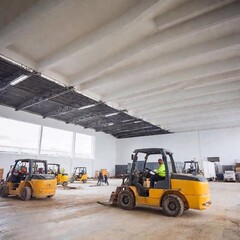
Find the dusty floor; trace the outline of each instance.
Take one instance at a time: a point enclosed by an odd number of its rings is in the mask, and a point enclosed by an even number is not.
[[[110,194],[121,181],[118,179],[109,179],[110,186],[90,187],[97,182],[91,182],[86,184],[78,183],[71,184],[79,189],[75,190],[64,190],[59,185],[55,198],[40,200],[36,199],[26,202],[20,200],[14,197],[10,197],[6,199],[0,198],[0,240],[25,239],[67,239],[102,239],[106,240],[111,239],[152,240],[163,239],[168,240],[175,239],[195,239],[214,240],[223,239],[240,240],[240,183],[227,183],[211,182],[210,186],[213,204],[211,208],[205,211],[188,210],[180,218],[172,218],[164,216],[160,209],[151,209],[142,207],[138,207],[131,211],[127,211],[114,207],[108,207],[97,204],[96,200],[107,200]]]

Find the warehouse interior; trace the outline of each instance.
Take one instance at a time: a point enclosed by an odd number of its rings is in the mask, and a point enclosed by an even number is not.
[[[162,236],[166,239],[239,239],[240,231],[240,113],[240,1],[236,0],[80,0],[2,0],[0,11],[0,179],[3,184],[17,159],[32,159],[45,160],[49,163],[60,164],[62,172],[72,176],[75,167],[85,167],[87,171],[87,182],[79,181],[69,182],[67,188],[57,184],[55,197],[44,199],[33,198],[28,201],[21,201],[16,195],[0,199],[0,239],[56,239],[60,237],[67,239],[79,239],[83,237],[90,239],[158,239]],[[121,176],[130,173],[133,159],[131,155],[135,149],[160,148],[171,150],[178,173],[182,173],[185,160],[198,162],[209,187],[211,196],[211,206],[203,211],[190,209],[177,218],[166,217],[162,209],[138,205],[130,212],[117,207],[99,205],[97,201],[108,201],[111,194],[122,183]],[[98,176],[102,169],[107,169],[109,185],[102,183],[98,186]],[[152,168],[157,168],[157,157],[151,159]],[[129,226],[129,220],[134,226]]]

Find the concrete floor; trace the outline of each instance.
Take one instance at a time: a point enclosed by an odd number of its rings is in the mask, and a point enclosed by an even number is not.
[[[46,199],[42,200],[36,199],[26,202],[20,200],[14,197],[10,197],[6,199],[0,198],[0,240],[25,239],[91,239],[105,239],[103,240],[122,239],[154,240],[161,239],[169,240],[183,239],[181,240],[192,239],[217,240],[223,239],[240,240],[240,183],[228,183],[210,182],[210,186],[213,204],[210,209],[203,211],[188,210],[180,218],[172,218],[164,216],[160,209],[151,209],[142,207],[138,207],[131,211],[127,211],[114,207],[108,207],[97,204],[96,200],[107,200],[111,193],[120,182],[120,179],[109,179],[110,186],[91,187],[97,182],[90,182],[86,184],[78,183],[71,184],[79,189],[73,190],[65,190],[59,186],[55,197],[51,199]]]

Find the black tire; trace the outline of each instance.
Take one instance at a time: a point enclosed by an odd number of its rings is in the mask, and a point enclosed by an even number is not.
[[[88,181],[85,179],[84,178],[83,183],[86,183]]]
[[[22,190],[20,194],[20,196],[21,200],[26,201],[27,201],[31,199],[32,191],[30,187],[26,186],[22,189]]]
[[[68,186],[68,182],[66,181],[65,180],[62,184],[62,185],[64,188]]]
[[[162,206],[164,213],[168,216],[174,217],[178,217],[178,216],[182,215],[182,214],[184,210],[184,204],[181,198],[178,196],[174,194],[169,194],[164,197],[162,202]]]
[[[135,207],[136,203],[135,205],[135,199],[134,195],[131,191],[127,190],[122,190],[119,194],[117,200],[119,206],[123,209],[127,210],[131,210]]]
[[[4,185],[0,187],[0,197],[4,198],[8,197],[9,193],[8,188],[8,186]]]
[[[69,180],[70,183],[73,183],[74,182],[74,178],[72,176]]]

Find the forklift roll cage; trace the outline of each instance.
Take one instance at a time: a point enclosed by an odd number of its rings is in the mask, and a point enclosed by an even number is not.
[[[132,176],[136,175],[134,173],[136,169],[136,163],[138,160],[138,154],[141,153],[145,154],[145,156],[143,168],[142,170],[144,171],[145,170],[148,158],[151,155],[157,155],[161,154],[163,159],[166,171],[166,175],[165,180],[164,180],[159,183],[162,186],[159,186],[159,188],[163,188],[166,189],[170,188],[170,173],[167,160],[167,157],[168,155],[171,163],[172,171],[174,173],[176,173],[176,169],[173,157],[173,153],[171,151],[161,148],[148,148],[146,149],[138,149],[134,151],[131,157],[133,162],[132,163],[131,171],[129,181],[129,185],[136,185],[136,181],[135,177]]]
[[[43,174],[47,174],[47,162],[46,160],[32,159],[17,159],[19,160],[15,160],[15,163],[12,169],[11,168],[11,173],[8,177],[8,178],[13,176],[14,174],[14,172],[16,168],[19,163],[20,162],[24,163],[25,161],[25,163],[29,163],[28,174],[26,175],[26,179],[24,180],[29,181],[30,181],[34,174],[34,168],[35,168],[37,163],[43,163],[44,166],[44,170]]]

